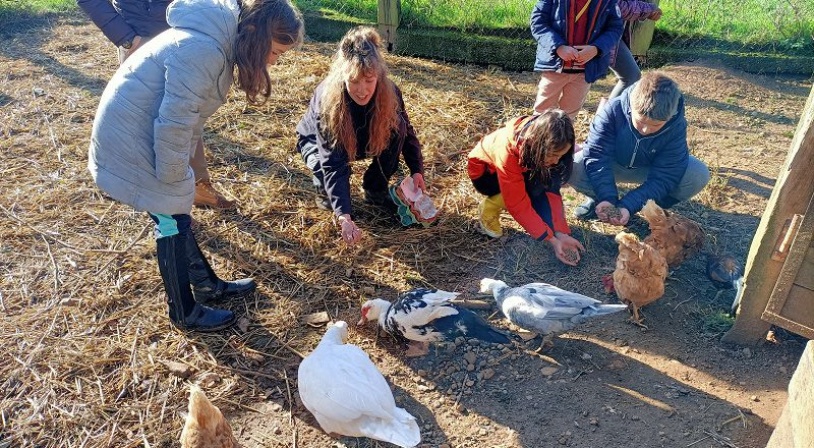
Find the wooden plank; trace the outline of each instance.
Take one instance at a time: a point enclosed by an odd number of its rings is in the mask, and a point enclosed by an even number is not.
[[[812,237],[814,229],[814,195],[807,206],[806,213],[789,249],[780,274],[769,299],[762,317],[765,320],[783,326],[780,322],[774,321],[773,317],[779,315],[784,317],[788,320],[796,320],[795,314],[783,312],[789,294],[793,286],[794,281],[800,271],[804,259],[812,242]]]
[[[811,176],[811,168],[814,164],[814,86],[812,88],[784,164],[781,170],[754,238],[747,259],[741,305],[735,324],[723,338],[724,342],[744,344],[755,344],[764,339],[771,324],[761,319],[784,263],[770,259],[776,242],[781,236],[782,227],[786,220],[796,214],[804,214],[814,194],[814,176]]]
[[[814,291],[814,240],[809,247],[795,279],[794,284],[808,289]]]
[[[814,425],[810,422],[814,421],[814,408],[811,404],[814,400],[814,341],[809,341],[788,386],[788,397],[780,418],[765,448],[814,447]]]
[[[785,299],[782,309],[778,311],[765,310],[763,318],[767,321],[779,326],[785,329],[810,339],[814,339],[814,291],[798,286],[792,285]]]
[[[400,23],[401,15],[401,7],[400,0],[378,0],[378,10],[377,14],[378,24],[378,29],[387,50],[391,52],[395,50],[396,35],[397,29]]]

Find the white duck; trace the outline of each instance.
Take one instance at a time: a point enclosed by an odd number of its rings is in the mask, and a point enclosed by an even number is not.
[[[401,294],[393,304],[381,298],[369,300],[362,305],[359,326],[369,321],[377,321],[379,327],[402,343],[410,343],[406,356],[419,356],[427,354],[430,342],[451,341],[459,337],[475,338],[487,342],[507,344],[511,341],[506,335],[494,329],[478,314],[470,310],[456,306],[451,301],[458,296],[458,293],[435,289],[417,288]]]
[[[298,391],[303,404],[314,416],[324,432],[356,437],[366,437],[391,443],[405,448],[417,446],[421,440],[420,431],[415,418],[405,410],[396,406],[393,394],[386,380],[363,350],[354,345],[346,344],[349,326],[343,321],[338,321],[329,327],[314,351],[303,359],[298,370]]]
[[[590,318],[626,310],[628,305],[620,304],[604,304],[598,300],[576,293],[564,290],[546,283],[532,283],[519,287],[510,287],[503,281],[485,278],[481,282],[481,292],[493,294],[499,307],[508,320],[519,327],[544,336],[539,351],[553,344],[552,339],[555,334],[568,330]]]

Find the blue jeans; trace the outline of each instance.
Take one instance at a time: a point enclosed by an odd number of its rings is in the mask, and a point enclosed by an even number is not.
[[[620,95],[623,91],[641,78],[641,72],[630,50],[623,42],[619,42],[615,61],[610,68],[614,73],[618,80],[616,84],[608,98],[608,100],[612,99]]]
[[[709,170],[704,162],[690,155],[688,166],[678,185],[673,191],[669,192],[669,196],[676,201],[680,202],[688,200],[701,191],[709,181],[710,177]],[[586,173],[583,161],[584,157],[584,151],[580,151],[574,155],[573,171],[567,183],[581,193],[594,199],[595,195],[589,179]],[[617,184],[624,183],[642,184],[646,181],[649,173],[649,167],[630,169],[624,166],[614,163],[613,168],[614,177]]]

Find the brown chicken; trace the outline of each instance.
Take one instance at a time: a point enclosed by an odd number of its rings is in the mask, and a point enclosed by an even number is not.
[[[180,437],[181,448],[239,448],[239,445],[234,437],[230,426],[223,416],[220,410],[212,404],[197,386],[191,386],[188,409],[189,413]]]
[[[663,209],[652,200],[648,200],[645,206],[642,210],[642,214],[649,225],[651,232],[643,241],[656,249],[662,254],[670,268],[677,267],[686,259],[700,251],[704,245],[705,235],[700,225],[690,219]]]
[[[612,276],[613,281],[612,286],[620,300],[631,308],[633,314],[632,321],[636,324],[644,327],[639,312],[640,308],[660,298],[664,294],[667,271],[667,264],[663,256],[653,247],[639,240],[635,234],[621,232],[616,235],[615,239],[619,246],[619,252],[616,263],[616,268]]]

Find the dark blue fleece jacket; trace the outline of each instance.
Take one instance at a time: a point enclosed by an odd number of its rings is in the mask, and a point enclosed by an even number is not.
[[[639,212],[648,199],[660,200],[667,197],[670,191],[676,188],[687,168],[689,159],[689,151],[686,138],[687,130],[684,107],[684,98],[680,99],[677,112],[658,132],[643,137],[632,124],[630,94],[634,89],[635,83],[618,97],[611,100],[598,112],[591,124],[589,134],[583,150],[586,151],[584,158],[585,169],[595,193],[597,202],[606,201],[629,210],[631,214]],[[618,200],[618,192],[613,173],[613,164],[621,165],[627,169],[648,168],[649,172],[646,181]]]
[[[530,22],[531,33],[538,44],[536,54],[535,71],[558,71],[562,69],[563,61],[556,53],[556,49],[562,45],[573,45],[566,40],[569,23],[568,16],[569,0],[541,0],[536,3],[531,15]],[[589,18],[589,44],[597,47],[598,55],[589,61],[585,66],[585,82],[592,83],[607,75],[613,50],[620,40],[623,29],[623,22],[617,6],[617,0],[593,0],[589,5],[587,13]]]

